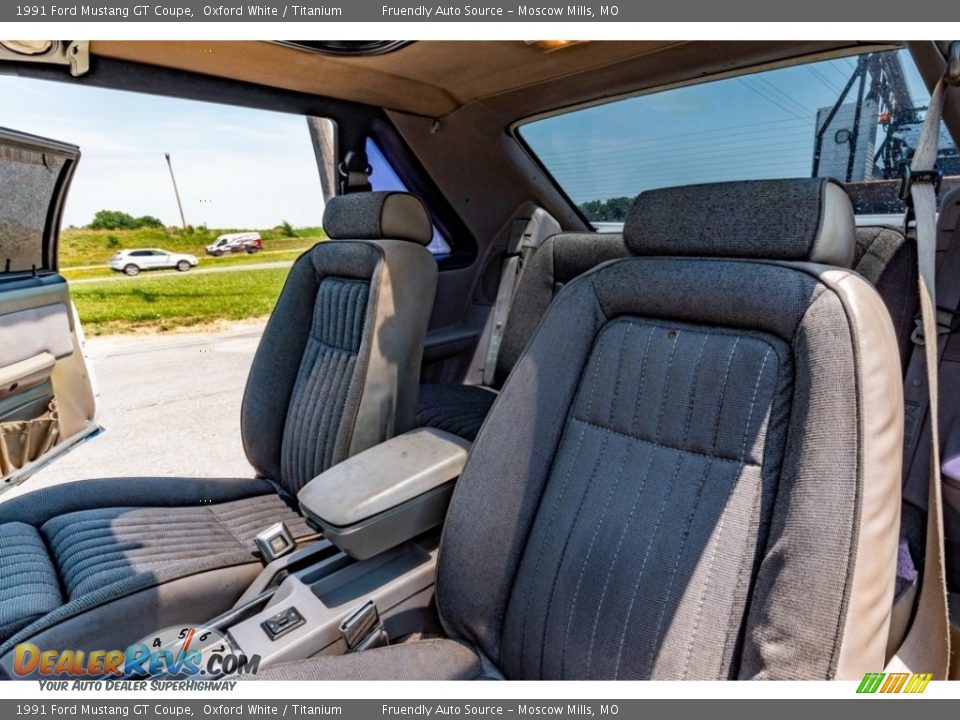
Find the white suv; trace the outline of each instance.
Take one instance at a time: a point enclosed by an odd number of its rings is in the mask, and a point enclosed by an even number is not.
[[[143,270],[166,269],[175,269],[181,272],[187,271],[198,264],[198,260],[194,255],[173,253],[160,249],[137,249],[121,251],[112,256],[109,262],[109,266],[112,270],[124,273],[129,276],[136,276]]]

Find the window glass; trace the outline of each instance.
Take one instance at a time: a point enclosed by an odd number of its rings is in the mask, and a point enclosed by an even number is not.
[[[369,163],[372,169],[370,180],[372,189],[376,191],[387,191],[410,192],[406,186],[398,176],[377,145],[373,140],[368,139],[366,145],[366,151]],[[434,224],[433,229],[433,238],[427,249],[435,256],[448,255],[452,248]]]
[[[0,196],[3,200],[3,210],[0,214],[0,273],[26,271],[45,268],[44,249],[44,235],[48,213],[65,160],[54,155],[16,146],[1,145],[0,150]]]
[[[907,51],[895,50],[835,59],[688,86],[581,109],[524,124],[518,133],[560,186],[598,229],[622,223],[635,195],[652,188],[726,180],[822,176],[831,176],[847,183],[859,214],[889,214],[903,212],[898,197],[899,179],[915,148],[930,97]],[[940,133],[940,165],[945,173],[944,192],[960,180],[960,154],[944,129]]]

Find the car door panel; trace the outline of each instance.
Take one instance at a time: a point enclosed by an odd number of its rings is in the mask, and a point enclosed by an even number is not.
[[[57,246],[61,208],[80,152],[75,147],[0,129],[0,308],[0,491],[26,479],[41,465],[97,431],[95,388],[82,351],[82,332],[70,298],[67,282],[57,271]]]

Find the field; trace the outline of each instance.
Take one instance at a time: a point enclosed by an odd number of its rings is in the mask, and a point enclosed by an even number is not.
[[[160,229],[147,229],[120,231],[98,231],[83,229],[67,229],[60,235],[60,271],[71,283],[71,293],[86,333],[93,335],[149,331],[160,332],[212,323],[262,317],[270,313],[289,270],[289,264],[306,249],[325,238],[320,228],[297,229],[297,237],[284,237],[276,231],[260,231],[266,250],[252,255],[243,253],[216,258],[207,256],[203,247],[228,230],[201,230],[190,233]],[[119,249],[157,247],[196,255],[200,261],[198,268],[186,273],[156,271],[129,278],[109,270],[105,262]],[[223,268],[223,272],[204,272],[215,268]],[[264,263],[277,264],[263,269]],[[245,268],[249,263],[257,267]]]
[[[203,262],[207,257],[212,263],[227,258],[208,258],[203,249],[219,235],[237,230],[225,229],[210,230],[199,229],[189,234],[178,230],[145,228],[136,230],[111,230],[64,229],[60,236],[59,253],[61,269],[94,265],[104,266],[113,254],[122,249],[145,248],[157,247],[174,252],[195,254]],[[297,237],[284,237],[276,230],[260,230],[267,251],[306,248],[325,237],[321,228],[302,228],[296,230]]]
[[[85,332],[91,335],[109,334],[144,330],[163,331],[226,320],[240,320],[268,315],[273,308],[289,269],[285,267],[221,273],[150,276],[146,273],[132,280],[105,280],[72,286],[71,295],[78,309]]]

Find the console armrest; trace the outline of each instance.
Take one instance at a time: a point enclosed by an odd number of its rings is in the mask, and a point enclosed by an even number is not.
[[[305,517],[322,530],[329,541],[355,559],[366,559],[408,540],[442,523],[454,484],[466,461],[472,443],[451,434],[431,428],[420,428],[388,440],[341,462],[315,478],[299,491],[298,500]]]

